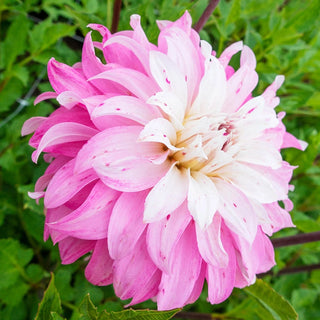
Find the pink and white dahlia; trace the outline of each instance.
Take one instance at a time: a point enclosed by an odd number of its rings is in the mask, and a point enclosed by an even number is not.
[[[200,295],[205,279],[208,285],[208,299],[212,304],[222,302],[230,295],[234,287],[241,288],[253,284],[257,274],[269,270],[274,264],[274,249],[268,237],[281,228],[293,226],[288,210],[292,208],[288,193],[293,167],[282,159],[280,149],[288,147],[304,149],[305,144],[286,132],[282,120],[284,113],[275,114],[274,108],[280,103],[276,93],[285,78],[279,75],[262,95],[255,97],[251,94],[258,81],[255,56],[250,48],[238,42],[229,47],[217,58],[209,43],[199,40],[199,36],[191,27],[191,18],[187,11],[177,22],[159,21],[160,33],[157,45],[150,43],[140,25],[140,16],[131,16],[132,31],[123,31],[112,34],[104,26],[93,24],[89,26],[101,34],[102,42],[93,42],[89,32],[85,38],[81,62],[71,67],[51,59],[48,64],[48,76],[54,91],[41,94],[34,103],[54,97],[60,105],[49,117],[34,117],[25,122],[22,131],[23,136],[34,132],[29,144],[35,148],[32,158],[36,163],[41,152],[45,152],[44,158],[49,164],[43,176],[39,178],[30,196],[36,199],[43,197],[46,214],[44,237],[58,243],[62,262],[68,265],[89,252],[89,261],[85,271],[86,279],[96,285],[114,285],[115,293],[122,299],[132,298],[130,305],[152,298],[156,301],[159,310],[181,307],[196,300]],[[229,64],[231,57],[241,50],[239,69],[235,71]],[[96,56],[95,49],[102,52],[104,63]],[[285,204],[285,209],[278,204],[279,200]]]

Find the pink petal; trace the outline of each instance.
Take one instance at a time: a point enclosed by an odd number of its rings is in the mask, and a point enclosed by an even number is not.
[[[70,264],[74,262],[85,254],[93,250],[96,241],[83,240],[70,237],[67,237],[59,242],[59,250],[61,258],[61,263],[64,264]]]
[[[34,132],[34,131],[38,129],[38,127],[48,118],[44,117],[33,117],[25,121],[21,130],[21,135],[24,136]]]
[[[271,221],[270,228],[271,226],[271,230],[270,232],[268,227],[266,230],[266,226],[262,226],[263,231],[269,235],[271,236],[274,233],[284,228],[295,227],[293,223],[290,215],[285,209],[281,208],[277,202],[272,203],[263,205],[267,211],[268,215],[268,216]]]
[[[183,307],[191,295],[200,275],[202,262],[202,259],[199,253],[196,242],[196,237],[193,222],[186,229],[173,250],[175,259],[172,265],[172,271],[169,273],[163,273],[159,287],[159,292],[157,298],[158,310],[166,310]]]
[[[131,57],[128,61],[127,65],[123,63],[125,61],[119,59],[122,65],[126,67],[130,67],[138,71],[144,71],[149,75],[149,60],[148,53],[145,49],[141,47],[141,44],[133,39],[123,36],[119,35],[115,35],[107,40],[103,45],[105,53],[107,57],[110,52],[107,47],[117,43],[117,52],[122,52],[123,50],[127,50],[135,56],[135,58]],[[117,61],[112,61],[115,62]]]
[[[85,97],[98,94],[98,93],[87,81],[80,72],[73,68],[64,64],[57,62],[53,57],[48,63],[48,76],[51,84],[54,90],[59,94],[64,91],[72,91],[77,94],[81,97]]]
[[[221,217],[218,213],[214,217],[212,222],[209,227],[203,230],[196,224],[196,230],[197,240],[199,251],[203,259],[209,264],[216,267],[223,268],[227,268],[229,260],[228,259],[228,255],[225,250],[221,238]]]
[[[75,159],[71,160],[61,168],[57,172],[52,179],[48,185],[44,201],[45,206],[48,208],[54,208],[59,206],[63,204],[69,200],[78,192],[84,187],[91,182],[97,179],[96,175],[92,169],[77,174],[73,174],[75,162]]]
[[[112,271],[113,264],[113,260],[110,258],[108,250],[107,239],[103,239],[96,241],[90,260],[85,270],[85,275],[88,281],[95,285],[100,286],[105,286],[111,284],[113,279],[113,269]]]
[[[47,241],[49,237],[50,236],[54,244],[58,242],[67,237],[67,235],[64,235],[57,231],[49,229],[48,224],[52,222],[54,222],[66,216],[73,211],[67,207],[63,205],[56,208],[46,210],[45,224],[44,227],[44,241]]]
[[[231,240],[231,236],[224,227],[222,234],[222,241],[226,251],[228,255],[228,266],[224,267],[215,266],[208,264],[206,277],[208,284],[208,299],[210,303],[215,304],[221,303],[229,297],[235,285],[236,265],[236,260],[235,251],[232,244]]]
[[[281,149],[285,148],[289,148],[292,147],[303,151],[307,148],[308,144],[305,141],[299,140],[289,133],[287,132],[285,132],[283,138],[283,142],[281,148]]]
[[[135,192],[144,190],[153,187],[167,172],[171,166],[171,162],[169,160],[158,165],[153,163],[148,159],[133,157],[129,157],[116,160],[112,159],[110,163],[110,157],[103,155],[96,158],[93,162],[93,167],[100,178],[106,185],[116,190],[127,192]]]
[[[100,79],[110,80],[121,85],[127,89],[133,94],[144,101],[145,101],[152,95],[158,91],[158,86],[148,77],[142,73],[132,69],[119,67],[119,68],[107,70],[95,76],[90,78],[89,80]]]
[[[91,138],[83,147],[79,152],[76,158],[75,172],[79,173],[92,167],[94,162],[99,156],[103,160],[100,156],[104,156],[110,161],[117,161],[130,156],[140,159],[148,159],[152,162],[157,163],[161,163],[165,161],[162,155],[167,153],[163,150],[163,144],[151,142],[137,142],[140,133],[143,127],[139,126],[123,126],[119,127],[109,128]],[[160,157],[163,161],[158,162]]]
[[[235,54],[243,49],[243,42],[241,41],[237,41],[239,42],[236,42],[227,47],[221,54],[219,58],[220,63],[226,68],[233,55],[235,55]]]
[[[72,110],[68,110],[63,107],[57,109],[46,119],[42,122],[35,132],[31,139],[29,143],[32,147],[37,148],[44,134],[53,126],[60,123],[69,122],[77,123],[91,127],[93,127],[93,125],[86,110],[80,107],[76,106]]]
[[[145,103],[139,99],[131,96],[116,96],[106,100],[98,107],[94,109],[92,113],[93,121],[97,118],[106,116],[105,118],[107,121],[109,116],[118,116],[132,120],[140,124],[145,125],[150,121],[155,118],[161,117],[161,113],[155,108]]]
[[[186,205],[186,202],[165,218],[160,221],[155,222],[148,225],[147,237],[147,241],[148,251],[151,258],[158,268],[165,272],[169,273],[171,272],[175,262],[175,257],[174,253],[175,247],[180,239],[186,228],[189,224],[191,220],[191,217]]]
[[[130,305],[152,298],[157,294],[161,273],[153,263],[149,257],[145,243],[145,238],[143,235],[138,242],[130,255],[128,255],[121,259],[114,262],[114,273],[113,284],[116,295],[123,299],[133,298]]]
[[[118,192],[107,187],[100,181],[96,183],[88,197],[79,208],[61,219],[55,222],[48,224],[49,228],[59,231],[76,238],[88,240],[96,240],[106,238],[110,216],[116,201],[119,196]]]
[[[48,99],[54,99],[59,95],[55,92],[44,92],[43,94],[42,92],[39,96],[38,95],[34,101],[34,105],[36,105],[41,102]]]
[[[144,204],[148,191],[141,191],[143,192],[122,193],[122,194],[117,201],[113,209],[110,220],[108,232],[108,245],[110,256],[114,259],[120,259],[131,253],[134,247],[147,225],[142,221],[143,217]]]
[[[145,208],[143,216],[143,221],[149,223],[158,221],[170,214],[182,204],[186,198],[187,194],[188,186],[188,178],[187,171],[184,169],[179,170],[174,163],[167,173],[152,189],[148,195],[145,202]]]
[[[266,235],[262,232],[260,227],[259,227],[253,244],[249,244],[245,239],[240,236],[233,233],[232,234],[234,241],[234,245],[239,253],[237,255],[237,266],[238,264],[237,276],[235,286],[241,288],[253,284],[256,279],[256,273],[264,272],[268,270],[275,264],[274,259],[274,254],[273,247],[270,241]]]
[[[63,106],[68,109],[71,109],[78,104],[83,104],[83,102],[82,98],[78,95],[71,91],[64,91],[57,96],[57,100],[61,106]]]
[[[206,272],[207,267],[206,263],[202,262],[202,265],[200,273],[192,291],[188,299],[185,304],[191,304],[195,302],[199,297],[202,292],[203,289]]]
[[[67,122],[65,123],[59,123],[53,126],[45,133],[40,141],[38,148],[32,156],[32,161],[37,162],[39,156],[42,151],[51,146],[52,146],[64,143],[69,142],[83,141],[88,140],[97,133],[97,130],[91,128],[78,123]]]

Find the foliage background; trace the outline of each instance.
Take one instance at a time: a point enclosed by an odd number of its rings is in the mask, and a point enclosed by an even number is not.
[[[42,239],[44,218],[42,205],[37,205],[27,195],[27,191],[32,191],[36,180],[44,170],[45,163],[35,166],[30,159],[32,149],[27,145],[28,137],[20,138],[21,125],[31,116],[47,116],[55,107],[55,103],[43,102],[37,107],[33,106],[34,98],[41,92],[50,90],[46,76],[46,62],[53,56],[58,60],[71,65],[80,60],[82,37],[88,32],[87,23],[100,23],[111,27],[113,0],[0,0],[0,197],[0,319],[17,320],[32,319],[36,316],[39,304],[50,279],[50,271],[55,274],[45,300],[39,308],[38,319],[116,319],[99,311],[121,311],[125,303],[114,296],[112,287],[94,287],[85,280],[83,270],[86,263],[83,259],[71,265],[61,265],[57,249],[50,241],[44,243]],[[300,167],[295,170],[292,182],[296,187],[290,196],[295,205],[291,215],[297,228],[283,231],[274,236],[280,236],[320,230],[320,90],[320,21],[318,17],[320,10],[320,0],[307,1],[293,0],[222,0],[200,34],[203,39],[208,40],[219,54],[230,43],[241,40],[253,49],[257,57],[260,81],[255,93],[260,94],[277,74],[285,74],[286,80],[280,91],[281,103],[277,110],[287,112],[285,123],[289,132],[310,143],[306,151],[286,150],[283,154],[286,160]],[[261,293],[268,283],[279,293],[289,300],[299,314],[299,319],[320,319],[320,270],[307,273],[264,277],[265,283],[259,283],[250,290],[234,290],[230,299],[220,305],[212,306],[206,302],[206,291],[193,306],[187,306],[185,310],[204,313],[215,313],[217,317],[244,319],[293,319],[294,315],[277,311],[277,296],[272,296],[270,301],[261,301]],[[155,42],[157,37],[156,19],[176,20],[188,8],[194,21],[198,20],[209,1],[163,0],[156,1],[142,0],[123,0],[119,29],[129,29],[129,16],[134,13],[142,15],[142,24],[150,40]],[[276,249],[277,265],[274,272],[287,267],[320,263],[320,245],[318,242]],[[155,309],[155,305],[150,301],[135,307]],[[147,319],[160,319],[150,313]],[[98,307],[98,313],[86,294]],[[160,318],[168,319],[172,314]],[[123,319],[130,319],[128,313]]]

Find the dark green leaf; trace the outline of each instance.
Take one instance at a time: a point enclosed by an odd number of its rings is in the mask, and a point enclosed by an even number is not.
[[[15,284],[19,277],[27,278],[26,273],[25,275],[24,267],[29,263],[32,258],[33,254],[31,249],[24,249],[17,240],[9,239],[0,239],[0,275],[1,273],[0,282],[0,290],[6,289]]]

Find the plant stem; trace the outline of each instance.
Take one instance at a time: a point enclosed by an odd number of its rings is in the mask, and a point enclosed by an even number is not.
[[[113,16],[112,20],[111,33],[115,33],[117,31],[120,17],[120,13],[121,9],[122,0],[116,0],[114,1],[113,12]]]
[[[309,272],[311,271],[320,269],[320,264],[312,264],[314,265],[300,266],[287,268],[283,268],[283,269],[276,273],[272,271],[268,271],[268,272],[257,275],[259,279],[260,278],[261,278],[268,275],[275,276],[279,276],[287,274],[299,273],[304,272]]]
[[[198,32],[202,29],[209,18],[218,4],[219,2],[219,0],[210,0],[209,4],[208,5],[201,16],[197,23],[195,24],[194,29],[194,30]]]
[[[291,236],[286,237],[276,238],[271,240],[273,244],[274,247],[281,247],[294,245],[299,244],[307,243],[311,242],[320,241],[320,231],[316,232],[302,234],[299,234]]]

